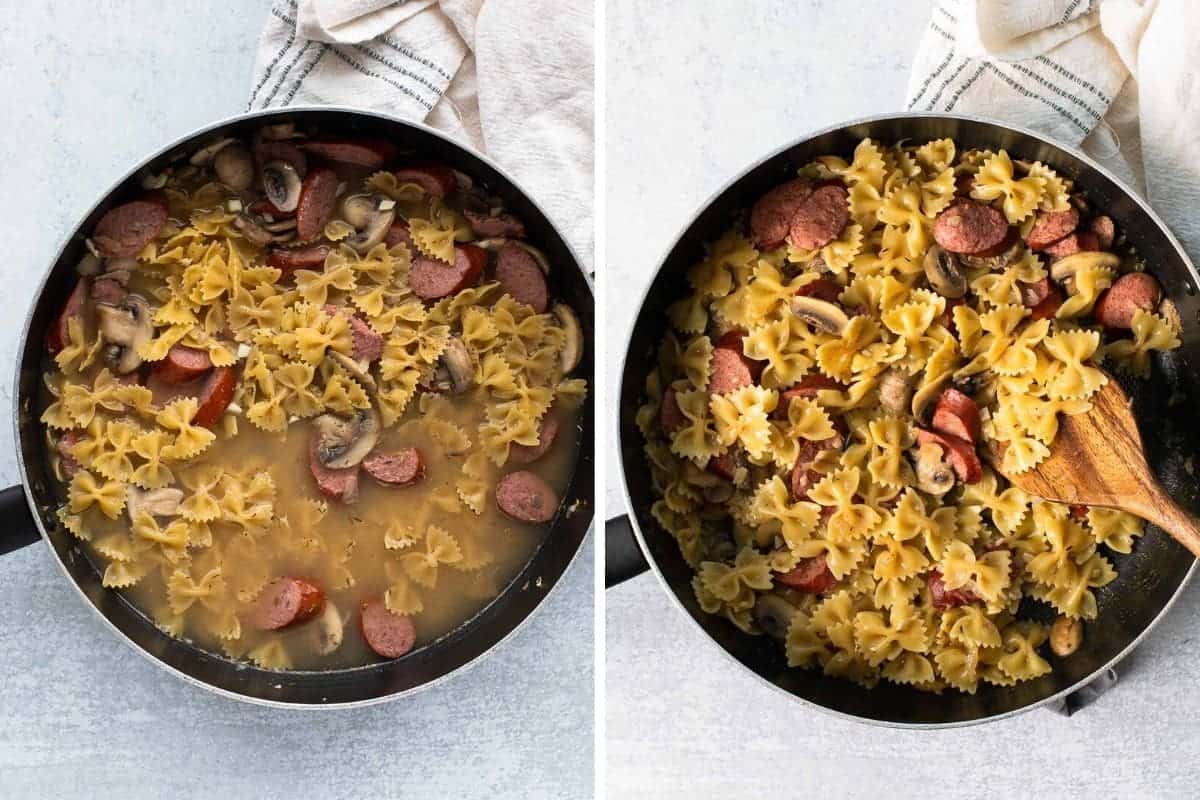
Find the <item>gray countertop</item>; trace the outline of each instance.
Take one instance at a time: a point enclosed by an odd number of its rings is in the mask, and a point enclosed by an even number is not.
[[[782,697],[724,658],[671,603],[654,577],[642,576],[606,593],[606,782],[610,798],[900,797],[1194,797],[1200,771],[1191,752],[1200,700],[1197,628],[1200,592],[1193,586],[1123,668],[1121,683],[1095,704],[1068,720],[1044,709],[983,727],[928,733],[881,729],[836,719]],[[607,16],[607,249],[608,325],[617,344],[628,329],[641,291],[674,234],[708,196],[746,164],[813,129],[871,113],[900,110],[913,50],[928,20],[929,2],[881,4],[867,0],[686,4],[628,0],[609,4]],[[610,454],[606,484],[610,516],[622,508],[616,460]],[[607,355],[608,391],[615,393],[621,346],[612,344]],[[608,421],[606,446],[613,452],[613,425]]]
[[[405,700],[366,709],[319,712],[280,711],[232,702],[184,684],[134,654],[107,631],[78,599],[41,543],[1,559],[0,605],[0,798],[255,797],[259,798],[496,797],[589,798],[592,789],[593,575],[590,543],[534,618],[485,660],[447,682]],[[0,266],[0,362],[13,363],[19,329],[35,286],[61,238],[101,191],[146,153],[202,124],[244,110],[256,38],[270,6],[265,2],[160,3],[153,0],[103,0],[95,3],[6,3],[0,34],[0,75],[5,111],[0,140],[5,192],[0,197],[0,233],[9,244]],[[10,425],[0,425],[0,477],[6,486],[17,481]],[[0,418],[11,418],[10,378],[0,378]]]

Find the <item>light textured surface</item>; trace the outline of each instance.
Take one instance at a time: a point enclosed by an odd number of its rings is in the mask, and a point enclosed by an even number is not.
[[[0,560],[0,798],[159,798],[589,797],[592,785],[592,564],[590,544],[536,616],[516,635],[469,671],[415,697],[367,709],[313,713],[279,711],[239,704],[190,687],[154,667],[115,639],[79,601],[42,544]],[[5,3],[0,37],[0,74],[5,110],[0,142],[5,191],[0,197],[0,232],[9,245],[0,266],[0,363],[12,364],[19,328],[37,281],[61,238],[101,191],[145,153],[201,124],[244,109],[254,44],[269,4],[228,0],[200,3],[104,0],[98,3]],[[0,425],[0,478],[7,485],[17,481],[10,424]],[[0,418],[11,418],[8,366],[0,382]]]
[[[783,797],[858,798],[1193,797],[1200,770],[1190,752],[1200,695],[1195,628],[1200,611],[1200,593],[1193,587],[1125,666],[1126,673],[1114,691],[1070,720],[1041,709],[1006,722],[960,730],[924,733],[883,729],[842,721],[790,701],[725,658],[668,600],[655,578],[643,576],[607,593],[607,793],[613,798]],[[909,61],[930,10],[927,2],[881,4],[862,0],[720,4],[625,2],[611,2],[608,11],[608,135],[607,308],[613,331],[607,374],[614,394],[623,340],[643,287],[674,234],[706,198],[744,165],[815,128],[871,113],[901,110]],[[609,458],[609,514],[622,508],[615,459]]]

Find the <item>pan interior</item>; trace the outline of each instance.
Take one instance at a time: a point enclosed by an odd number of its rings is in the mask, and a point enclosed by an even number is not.
[[[1122,382],[1133,400],[1150,462],[1172,495],[1192,512],[1200,508],[1193,472],[1193,454],[1200,452],[1200,430],[1188,424],[1186,411],[1200,398],[1200,374],[1187,365],[1200,357],[1200,308],[1195,270],[1161,224],[1113,180],[1081,158],[1035,136],[980,120],[939,116],[892,116],[857,123],[817,135],[767,158],[727,186],[698,215],[672,247],[648,291],[629,341],[621,388],[619,429],[625,482],[644,547],[680,604],[707,635],[742,665],[788,693],[828,709],[870,721],[904,725],[964,724],[1020,711],[1085,682],[1129,648],[1152,626],[1190,574],[1194,559],[1163,532],[1150,526],[1130,556],[1112,555],[1119,579],[1097,591],[1099,618],[1086,624],[1084,646],[1068,659],[1053,659],[1054,671],[1040,679],[1005,688],[982,683],[974,696],[950,690],[936,695],[885,682],[869,690],[848,681],[825,676],[817,670],[788,669],[782,649],[771,639],[746,635],[724,619],[701,612],[691,587],[693,572],[684,561],[674,540],[651,517],[651,479],[641,448],[642,439],[634,421],[657,345],[666,331],[666,307],[679,298],[686,270],[703,256],[705,243],[718,238],[738,213],[771,188],[795,176],[796,169],[818,156],[832,154],[849,158],[860,139],[918,142],[951,136],[959,148],[1006,149],[1013,158],[1042,161],[1073,180],[1094,208],[1104,209],[1141,255],[1178,309],[1183,322],[1182,347],[1157,359],[1151,381]],[[1047,606],[1044,619],[1054,618]]]
[[[317,671],[273,671],[223,657],[167,635],[121,595],[102,586],[99,571],[72,535],[59,528],[54,513],[63,496],[49,469],[36,398],[42,377],[44,332],[74,284],[74,267],[85,251],[84,238],[107,209],[140,191],[141,177],[193,152],[198,145],[218,135],[247,137],[261,125],[294,122],[301,127],[315,127],[331,136],[387,138],[415,160],[440,162],[467,174],[501,197],[508,209],[525,221],[528,240],[542,248],[555,269],[550,277],[551,293],[577,310],[586,343],[595,339],[592,289],[572,250],[539,208],[506,176],[489,163],[434,131],[373,113],[345,109],[321,108],[280,110],[246,115],[204,129],[150,157],[108,193],[74,230],[47,275],[28,320],[18,374],[17,434],[26,484],[52,549],[89,603],[136,648],[187,678],[245,700],[299,705],[367,703],[400,694],[436,680],[479,657],[520,625],[554,586],[579,549],[592,519],[594,405],[591,392],[579,412],[579,451],[559,516],[527,564],[493,600],[465,624],[398,660],[344,669]],[[589,347],[576,373],[590,378],[595,373]]]

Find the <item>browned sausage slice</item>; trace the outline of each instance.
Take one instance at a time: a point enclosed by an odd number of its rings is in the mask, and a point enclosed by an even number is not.
[[[841,391],[846,389],[845,384],[819,373],[812,373],[805,376],[796,384],[780,394],[780,400],[775,411],[776,416],[786,416],[792,399],[807,398],[817,399],[821,390],[832,390]]]
[[[927,578],[927,584],[930,591],[932,605],[938,609],[943,609],[965,605],[980,599],[971,589],[964,587],[950,591],[946,588],[940,571],[934,569],[929,572]]]
[[[1134,314],[1138,309],[1153,312],[1157,307],[1161,299],[1161,288],[1157,280],[1147,273],[1133,272],[1124,275],[1117,279],[1112,286],[1101,294],[1094,307],[1093,316],[1107,328],[1125,330],[1131,329]]]
[[[362,139],[327,139],[302,141],[299,147],[309,154],[331,161],[373,169],[379,169],[396,155],[396,147],[386,140],[364,138]]]
[[[289,626],[303,623],[313,618],[323,610],[325,602],[324,594],[319,587],[304,579],[289,577],[277,577],[268,583],[261,593],[251,614],[253,626],[261,630],[278,630]]]
[[[431,196],[441,198],[454,192],[457,187],[457,179],[452,169],[443,165],[431,164],[413,165],[393,172],[399,184],[414,183],[420,186]]]
[[[366,322],[356,315],[352,315],[350,319],[352,342],[352,357],[359,361],[373,362],[381,358],[384,346],[384,337]]]
[[[385,242],[389,248],[393,247],[400,243],[404,243],[409,249],[411,253],[416,251],[415,245],[407,222],[403,220],[397,220],[390,228],[385,237]]]
[[[796,290],[795,295],[813,297],[831,303],[840,304],[839,297],[843,287],[835,281],[827,278],[819,278],[802,286]]]
[[[843,445],[848,431],[842,418],[837,418],[834,423],[836,434],[828,439],[820,441],[804,440],[800,442],[799,451],[791,475],[790,486],[794,502],[807,501],[810,488],[822,478],[821,474],[811,469],[812,465],[823,452],[830,449],[840,449]]]
[[[338,179],[336,172],[326,167],[320,167],[311,171],[303,182],[296,217],[296,229],[298,237],[303,240],[311,240],[321,235],[327,222],[331,219],[336,206]]]
[[[837,580],[829,569],[824,555],[802,559],[795,568],[786,573],[777,574],[775,578],[778,582],[803,593],[814,594],[822,594],[833,588]]]
[[[1045,248],[1043,252],[1047,254],[1053,261],[1080,252],[1099,251],[1099,243],[1097,237],[1089,231],[1076,231]]]
[[[936,217],[933,230],[935,241],[945,249],[955,253],[975,255],[988,250],[1002,243],[1009,232],[1008,224],[1003,214],[998,210],[978,201],[963,198],[955,201]]]
[[[100,254],[106,257],[132,257],[138,255],[155,237],[168,220],[168,202],[165,194],[159,191],[149,193],[138,199],[116,206],[105,213],[97,224],[92,236],[92,240]]]
[[[519,521],[534,523],[542,523],[550,521],[555,515],[559,500],[553,489],[534,473],[526,471],[517,471],[505,475],[498,483],[496,489],[496,502],[500,510],[510,517]]]
[[[496,279],[500,282],[502,290],[519,302],[529,305],[538,313],[544,313],[549,306],[549,292],[544,273],[533,255],[520,245],[508,241],[498,251],[495,273]]]
[[[790,230],[793,218],[800,205],[814,190],[811,182],[802,178],[797,178],[774,188],[761,197],[751,209],[750,220],[751,237],[757,248],[768,250],[775,249],[784,243]]]
[[[982,465],[975,449],[971,443],[955,436],[945,434],[938,431],[933,431],[917,428],[917,443],[933,442],[941,447],[952,468],[960,480],[968,484],[978,482],[982,477]]]
[[[483,214],[466,208],[463,212],[474,233],[478,236],[488,238],[498,237],[513,238],[523,238],[525,234],[525,229],[522,221],[514,215],[507,213],[501,213],[494,215]]]
[[[1043,212],[1039,213],[1027,238],[1027,242],[1031,250],[1040,251],[1072,233],[1079,225],[1079,212],[1073,207],[1063,211]]]
[[[1099,249],[1103,251],[1109,250],[1112,246],[1116,236],[1115,224],[1111,217],[1103,215],[1093,219],[1089,225],[1089,231],[1096,236]]]
[[[184,384],[197,379],[214,366],[207,352],[182,345],[176,344],[171,347],[164,359],[154,363],[151,371],[161,381],[168,384]]]
[[[678,404],[674,387],[668,387],[664,394],[660,410],[660,425],[664,433],[670,436],[682,427],[686,422],[686,418]]]
[[[513,463],[522,464],[529,464],[541,458],[553,445],[558,435],[559,425],[557,418],[547,415],[543,420],[539,432],[538,444],[533,446],[513,444],[510,449],[510,459]]]
[[[72,448],[82,440],[82,434],[76,430],[67,430],[55,441],[55,449],[59,456],[60,469],[65,479],[70,480],[78,473],[82,466],[71,453]]]
[[[841,234],[849,220],[848,193],[845,187],[839,183],[829,183],[818,187],[799,204],[793,216],[790,227],[789,238],[794,247],[804,249],[815,249],[827,245]]]
[[[475,284],[482,274],[487,262],[487,252],[473,245],[461,245],[455,247],[455,265],[448,265],[443,262],[425,257],[418,257],[413,263],[409,277],[410,286],[416,295],[425,300],[437,300],[459,292]]]
[[[68,334],[68,324],[70,319],[82,316],[85,311],[87,302],[90,292],[90,279],[85,277],[79,280],[69,295],[58,315],[47,329],[45,337],[45,345],[48,352],[52,355],[59,353],[66,345]]]
[[[373,452],[363,459],[362,466],[365,471],[379,482],[389,486],[398,487],[413,485],[424,477],[425,467],[420,449],[413,447],[407,447],[393,452]]]
[[[232,367],[215,367],[209,375],[200,392],[198,408],[192,421],[197,425],[210,427],[218,421],[232,400],[236,383],[236,375]]]
[[[282,271],[284,277],[299,269],[317,270],[323,267],[325,260],[331,249],[329,245],[321,244],[300,248],[277,248],[272,250],[267,254],[266,261],[267,265],[278,268]]]
[[[117,305],[124,301],[128,294],[128,290],[118,281],[110,278],[98,277],[93,281],[90,296],[94,302],[112,305]]]
[[[332,499],[347,503],[355,503],[358,497],[358,481],[359,465],[343,469],[331,469],[323,465],[320,461],[317,454],[317,438],[313,437],[309,449],[310,471],[321,494]]]
[[[950,387],[941,394],[936,404],[932,418],[932,427],[939,432],[976,444],[979,437],[981,421],[978,407],[973,399],[957,389]]]
[[[414,624],[409,617],[390,613],[382,599],[372,599],[363,603],[360,610],[360,630],[365,641],[375,653],[385,658],[399,658],[411,650],[415,644],[416,636]]]
[[[733,450],[729,450],[724,453],[710,458],[705,466],[705,470],[727,481],[733,481],[736,475],[736,471],[739,465],[738,454]]]

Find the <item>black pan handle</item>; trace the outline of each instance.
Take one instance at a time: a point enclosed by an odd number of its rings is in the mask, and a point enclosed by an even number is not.
[[[38,527],[29,509],[23,486],[18,484],[0,491],[0,556],[34,543],[41,538]]]
[[[605,587],[610,588],[648,570],[649,565],[637,541],[628,515],[620,515],[606,521],[605,532]]]

